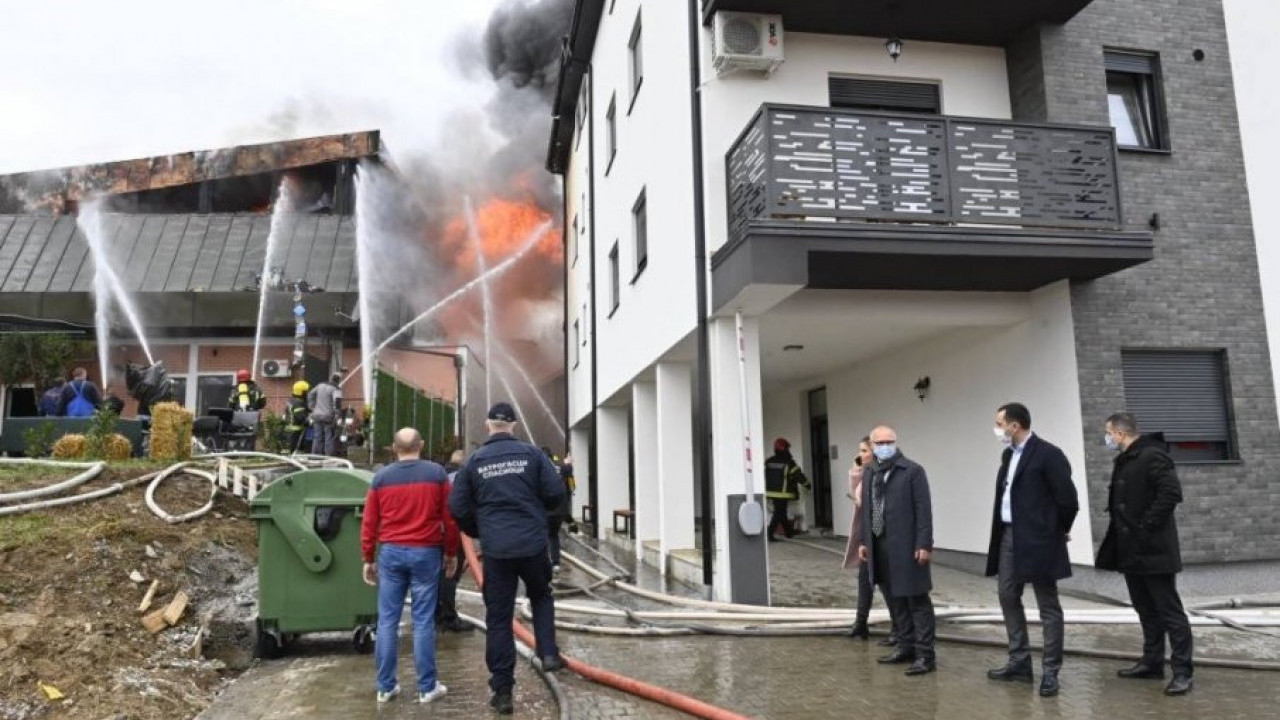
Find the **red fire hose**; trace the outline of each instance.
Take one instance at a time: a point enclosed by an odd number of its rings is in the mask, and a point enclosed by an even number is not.
[[[562,654],[562,660],[569,669],[590,680],[654,702],[662,704],[693,716],[707,720],[750,720],[747,717],[709,704],[686,695],[596,667]],[[479,587],[483,587],[483,571],[470,538],[462,534],[462,544],[467,563],[473,577]],[[537,647],[533,633],[517,620],[513,624],[514,633],[522,642],[531,647]]]

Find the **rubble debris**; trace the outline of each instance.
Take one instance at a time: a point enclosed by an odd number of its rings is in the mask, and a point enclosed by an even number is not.
[[[159,581],[154,579],[144,596],[138,608],[138,612],[143,613],[147,612],[149,610],[159,586]]]

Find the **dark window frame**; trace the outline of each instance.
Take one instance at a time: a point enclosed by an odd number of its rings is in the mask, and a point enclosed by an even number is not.
[[[572,227],[570,236],[572,247],[572,251],[570,254],[570,268],[576,267],[579,253],[578,251],[581,243],[579,228],[579,213],[575,212],[572,222]]]
[[[608,255],[610,266],[610,292],[611,308],[607,317],[612,318],[619,308],[621,291],[620,271],[619,242],[616,239]]]
[[[629,117],[634,107],[644,80],[643,51],[643,36],[642,17],[643,5],[637,9],[636,18],[628,42],[628,56],[629,76],[631,91],[627,113]]]
[[[576,118],[576,126],[575,149],[580,146],[581,139],[585,132],[585,126],[590,109],[588,99],[589,95],[588,88],[589,78],[584,74],[575,114]]]
[[[648,260],[647,207],[647,188],[642,188],[631,209],[632,241],[635,263],[634,273],[630,284],[634,284],[646,268]]]
[[[617,155],[617,127],[616,104],[616,91],[611,97],[606,116],[606,140],[607,160],[605,174],[607,177],[610,172]]]
[[[1226,426],[1226,436],[1224,440],[1183,440],[1174,442],[1196,443],[1194,442],[1219,443],[1224,446],[1225,458],[1192,458],[1180,457],[1176,447],[1171,447],[1171,455],[1177,465],[1238,465],[1243,463],[1240,448],[1237,421],[1231,389],[1230,356],[1228,350],[1222,347],[1149,347],[1123,346],[1121,350],[1122,366],[1124,356],[1140,354],[1159,355],[1214,356],[1217,364],[1217,379],[1221,384],[1223,420]],[[1125,406],[1127,411],[1132,412],[1137,416],[1141,433],[1163,432],[1163,428],[1147,426],[1140,409],[1131,408],[1127,381],[1122,370],[1121,384],[1125,394]]]
[[[573,341],[574,351],[574,356],[573,369],[579,368],[581,356],[580,349],[581,349],[580,340],[582,334],[580,326],[580,320],[574,319],[573,326],[574,337]]]
[[[1116,48],[1104,48],[1104,71],[1109,121],[1117,133],[1117,150],[1126,152],[1168,154],[1173,151],[1169,129],[1167,102],[1164,91],[1164,81],[1160,54],[1156,52]],[[1112,82],[1123,80],[1134,81],[1135,107],[1125,106],[1135,125],[1135,135],[1150,134],[1150,145],[1141,144],[1141,136],[1138,144],[1123,144],[1111,113]],[[1144,95],[1147,106],[1146,111],[1149,117],[1142,115]],[[1137,110],[1137,117],[1132,117]]]

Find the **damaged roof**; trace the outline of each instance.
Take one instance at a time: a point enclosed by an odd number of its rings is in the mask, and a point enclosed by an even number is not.
[[[104,217],[113,263],[127,292],[233,292],[255,287],[255,276],[261,273],[272,217],[264,214],[162,214],[140,215],[109,214]],[[0,215],[0,293],[89,293],[92,288],[93,269],[87,243],[72,216]],[[355,268],[355,222],[351,216],[286,214],[276,255],[285,281],[302,279],[315,288],[335,293],[349,293],[358,290]]]
[[[122,194],[198,183],[206,181],[293,169],[337,160],[365,158],[378,155],[380,148],[379,131],[367,131],[180,153],[130,160],[92,164],[0,176],[0,201],[6,196],[24,201],[29,210],[58,213],[66,211],[69,204],[97,194]]]

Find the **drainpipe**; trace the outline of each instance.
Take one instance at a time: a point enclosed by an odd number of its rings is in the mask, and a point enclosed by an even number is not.
[[[703,581],[708,598],[712,597],[714,545],[712,522],[715,513],[712,487],[713,469],[712,448],[713,442],[710,418],[711,392],[706,262],[702,128],[700,88],[700,25],[699,0],[688,0],[688,18],[690,69],[690,95],[692,144],[693,182],[696,307],[697,319],[698,391],[693,413],[694,435],[702,445],[695,473],[699,485],[703,516],[701,529]]]
[[[585,64],[586,80],[588,84],[588,107],[586,120],[588,131],[588,174],[589,239],[588,260],[590,264],[589,275],[590,331],[589,335],[591,368],[590,375],[590,418],[588,437],[588,475],[590,479],[588,497],[594,529],[598,535],[601,521],[598,504],[598,490],[600,483],[598,472],[598,375],[597,324],[596,230],[595,169],[594,72],[592,63],[588,60]]]
[[[563,267],[562,280],[563,286],[562,335],[564,339],[564,369],[565,373],[563,426],[566,433],[561,455],[569,452],[569,443],[572,431],[571,422],[569,381],[571,349],[571,344],[577,341],[568,335],[569,299],[569,265],[571,261],[568,244],[567,211],[568,204],[567,191],[567,181],[563,175],[561,184],[562,198],[562,225]],[[572,508],[570,508],[570,519],[572,519]]]

